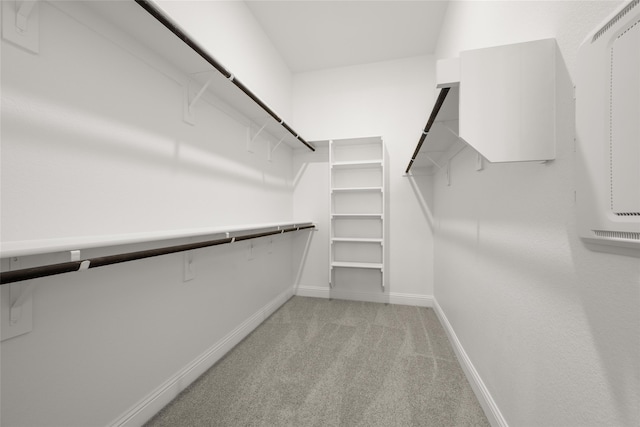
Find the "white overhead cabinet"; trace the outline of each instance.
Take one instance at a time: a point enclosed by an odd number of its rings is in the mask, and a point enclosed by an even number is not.
[[[557,45],[555,38],[460,52],[460,137],[491,162],[505,162],[551,160],[555,158],[556,135],[556,107]]]
[[[467,144],[490,162],[550,161],[555,158],[557,133],[556,121],[559,102],[572,90],[555,39],[544,39],[529,42],[472,50],[462,51],[460,57],[437,62],[437,87],[441,89],[429,119],[407,168],[407,173],[414,167],[432,174],[443,167]]]
[[[330,276],[331,286],[347,285],[351,290],[370,291],[371,287],[378,285],[384,292],[384,220],[385,216],[384,165],[384,149],[381,137],[329,141],[330,165]]]

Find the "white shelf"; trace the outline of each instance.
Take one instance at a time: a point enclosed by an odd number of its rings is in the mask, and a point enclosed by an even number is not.
[[[331,164],[332,168],[339,169],[352,169],[367,168],[371,168],[382,167],[382,160],[366,160],[364,161],[351,161],[335,162]]]
[[[371,214],[367,213],[352,213],[346,214],[335,213],[331,214],[332,218],[342,218],[365,219],[382,219],[384,214],[380,213],[375,213]]]
[[[383,239],[379,238],[372,238],[342,237],[335,238],[337,237],[335,237],[330,240],[333,242],[357,243],[374,243],[383,244]]]
[[[385,149],[380,137],[333,141],[329,141],[330,189],[330,236],[338,235],[344,237],[330,237],[329,251],[330,287],[371,286],[371,274],[362,270],[378,270],[382,273],[380,283],[383,293],[385,289],[384,267],[385,259],[385,228],[384,224],[385,208]],[[353,269],[349,272],[334,273],[334,268]]]
[[[267,231],[273,229],[282,229],[295,226],[312,225],[313,221],[302,221],[288,222],[234,225],[215,227],[157,231],[114,235],[107,235],[57,238],[36,240],[8,241],[1,242],[0,258],[18,257],[68,251],[124,245],[155,242],[174,239],[191,238],[221,234],[254,231]]]
[[[383,270],[383,263],[376,263],[354,262],[347,262],[335,261],[331,263],[331,267],[346,268],[372,269]]]
[[[383,191],[382,187],[349,187],[347,188],[334,188],[333,187],[332,192],[381,192]]]

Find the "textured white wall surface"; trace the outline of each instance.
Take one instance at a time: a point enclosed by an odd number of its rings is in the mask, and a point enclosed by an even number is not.
[[[386,172],[388,176],[387,194],[389,206],[387,217],[388,227],[387,249],[389,257],[386,280],[391,292],[424,296],[433,294],[432,279],[432,247],[430,213],[426,209],[423,192],[415,190],[419,187],[429,187],[423,176],[414,180],[402,176],[426,122],[434,98],[435,78],[433,57],[423,56],[398,60],[304,73],[294,75],[294,123],[309,140],[321,140],[381,136],[388,153]],[[319,162],[324,162],[322,166],[328,172],[328,157],[325,151],[316,155],[305,171],[303,167],[309,155],[305,153],[299,158],[297,149],[294,161],[297,166],[294,173],[316,174],[314,190],[303,197],[328,197],[328,177],[320,171]],[[326,249],[317,249],[318,257],[309,261],[327,266],[328,240],[316,239],[313,245],[324,245]],[[328,276],[317,281],[313,286],[328,286]],[[319,215],[328,215],[328,206],[318,205]],[[304,183],[311,179],[303,175]],[[294,203],[304,203],[305,198]]]
[[[254,154],[246,151],[247,122],[236,120],[204,101],[196,105],[196,127],[183,122],[183,93],[188,78],[133,43],[117,43],[119,35],[114,29],[113,37],[89,30],[90,24],[76,21],[49,4],[42,6],[40,55],[30,54],[9,43],[3,43],[2,211],[2,239],[6,241],[122,233],[278,221],[291,216],[291,150],[285,145],[275,152],[273,162],[266,161],[267,142],[261,135],[253,144]]]
[[[283,143],[268,163],[266,136],[254,141],[252,154],[246,151],[247,123],[218,109],[207,97],[196,105],[196,126],[183,122],[183,97],[187,76],[104,23],[80,2],[66,2],[61,6],[39,1],[40,54],[32,54],[2,39],[2,180],[2,242],[150,232],[287,221],[292,219],[292,150]],[[299,238],[291,234],[261,239],[194,251],[195,279],[184,283],[182,253],[30,281],[33,285],[33,331],[1,342],[2,426],[102,426],[117,420],[273,300],[290,290],[293,283],[292,242]],[[82,251],[82,258],[143,249],[145,245]],[[69,260],[69,253],[41,257],[59,262]],[[8,259],[2,259],[3,272],[8,268]]]
[[[557,159],[548,163],[486,164],[483,171],[475,171],[475,153],[468,148],[452,161],[450,187],[442,173],[436,178],[433,205],[436,215],[435,272],[435,297],[507,423],[514,426],[637,426],[640,422],[640,262],[637,258],[593,252],[587,249],[577,236],[574,200],[576,155],[573,151],[573,107],[565,104],[559,109]],[[587,33],[598,25],[618,6],[619,2],[487,2],[451,2],[443,27],[437,50],[437,58],[455,57],[463,50],[551,37],[556,37],[570,76],[575,73],[574,65],[577,49]]]

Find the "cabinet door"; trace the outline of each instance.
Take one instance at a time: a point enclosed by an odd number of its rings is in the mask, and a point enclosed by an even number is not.
[[[495,162],[548,160],[555,158],[556,80],[556,43],[554,38],[536,41],[461,52],[460,115],[460,137],[490,161]]]

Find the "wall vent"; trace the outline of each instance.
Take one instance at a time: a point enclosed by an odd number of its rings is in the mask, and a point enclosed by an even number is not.
[[[611,28],[623,17],[630,11],[635,7],[640,4],[640,0],[634,0],[630,3],[621,11],[605,24],[593,37],[591,42],[594,42],[604,34]]]
[[[593,230],[594,234],[596,237],[612,239],[620,239],[629,240],[640,241],[640,232],[622,232],[602,230]]]
[[[617,213],[637,212],[640,207],[640,186],[631,184],[634,180],[640,185],[640,145],[637,140],[640,135],[638,131],[637,120],[640,113],[640,100],[635,92],[638,87],[638,76],[640,72],[640,28],[639,19],[630,25],[620,25],[619,34],[610,34],[615,37],[610,42],[608,48],[610,52],[609,83],[609,110],[608,114],[609,130],[610,206],[612,212]]]
[[[592,249],[620,254],[640,257],[640,127],[638,119],[640,115],[640,23],[640,0],[632,0],[624,3],[615,11],[585,39],[578,51],[575,79],[576,89],[576,202],[578,234]],[[608,248],[613,245],[619,248]]]

